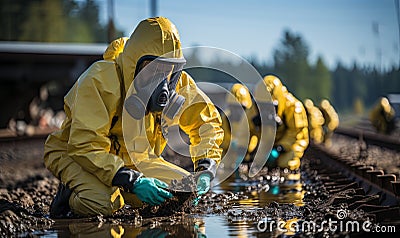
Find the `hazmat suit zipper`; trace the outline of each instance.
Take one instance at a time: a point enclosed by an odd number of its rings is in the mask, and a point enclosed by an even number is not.
[[[155,135],[156,140],[155,143],[154,151],[157,156],[160,156],[161,152],[161,140],[162,136],[161,127],[161,114],[159,113],[158,112],[155,116]]]
[[[112,143],[112,147],[114,150],[116,155],[119,155],[120,150],[121,146],[118,140],[118,137],[115,135],[111,134],[109,137]]]
[[[111,125],[110,127],[110,131],[113,129],[117,122],[119,118],[120,117],[116,116],[119,115],[122,113],[122,109],[125,96],[125,85],[122,79],[122,73],[120,68],[118,64],[115,64],[116,70],[118,77],[120,85],[120,102],[118,108],[117,115],[116,114],[112,119]],[[121,148],[121,145],[118,140],[118,137],[116,136],[117,135],[111,134],[108,136],[111,141],[112,145],[112,147],[114,150],[116,155],[120,155],[119,154]]]

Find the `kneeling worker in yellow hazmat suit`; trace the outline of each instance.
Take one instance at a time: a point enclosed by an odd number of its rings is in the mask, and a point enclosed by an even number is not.
[[[339,125],[339,117],[336,111],[329,101],[327,99],[323,99],[320,104],[319,108],[321,111],[324,117],[325,122],[324,122],[323,126],[324,132],[324,142],[325,146],[330,147],[332,144],[332,137],[335,130]]]
[[[241,130],[246,130],[246,127],[242,125],[244,123],[248,124],[249,123],[247,115],[250,108],[252,108],[253,102],[250,93],[248,89],[245,85],[239,83],[235,83],[231,88],[230,93],[226,95],[226,99],[227,107],[226,114],[221,115],[222,119],[222,127],[224,131],[224,138],[221,147],[225,154],[229,147],[229,144],[236,148],[238,145],[238,141],[242,139],[240,138],[243,133]],[[245,160],[249,160],[250,153],[253,152],[257,145],[257,137],[253,135],[250,140],[250,142],[248,145],[247,152]]]
[[[198,97],[207,98],[197,87],[193,79],[182,70],[185,60],[182,54],[180,40],[177,28],[166,18],[158,17],[142,20],[129,39],[122,38],[112,43],[104,54],[105,60],[95,62],[83,73],[64,98],[66,118],[60,130],[51,134],[46,140],[44,159],[45,165],[55,176],[61,180],[59,189],[51,205],[50,212],[51,217],[62,217],[71,211],[75,214],[84,216],[91,215],[110,215],[128,203],[134,206],[141,206],[143,202],[152,205],[160,204],[173,195],[167,190],[169,181],[179,179],[191,174],[188,171],[166,161],[160,156],[166,145],[165,131],[171,123],[176,123],[191,139],[190,150],[196,174],[198,194],[205,194],[210,188],[210,182],[213,178],[222,153],[220,146],[223,136],[220,114],[210,100],[193,102]],[[130,120],[121,120],[127,111]],[[126,127],[130,134],[126,139]],[[163,56],[171,52],[167,57]]]
[[[381,97],[374,106],[370,112],[370,113],[369,117],[372,124],[376,129],[379,133],[390,134],[395,128],[395,111],[386,97]]]
[[[323,126],[324,124],[324,118],[322,112],[318,109],[320,108],[316,107],[311,99],[305,99],[304,101],[304,105],[307,113],[308,123],[309,127],[308,127],[310,138],[311,141],[312,139],[314,143],[319,144],[323,142],[324,136]]]
[[[287,168],[294,171],[300,167],[300,160],[309,144],[308,127],[307,116],[303,104],[290,93],[287,90],[285,86],[283,86],[279,78],[273,75],[266,75],[263,80],[256,85],[254,95],[256,101],[262,100],[264,96],[260,95],[266,91],[261,87],[267,87],[268,92],[270,93],[276,110],[276,134],[273,148],[267,159],[267,166],[272,167],[278,166],[281,168]],[[262,120],[253,119],[252,121],[257,127],[261,126],[256,124]]]

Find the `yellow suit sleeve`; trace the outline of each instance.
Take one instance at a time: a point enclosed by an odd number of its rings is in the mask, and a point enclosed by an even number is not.
[[[215,160],[218,164],[221,159],[222,150],[220,146],[223,140],[224,133],[221,127],[221,118],[219,112],[210,100],[196,85],[194,81],[187,73],[183,72],[177,89],[178,93],[185,97],[186,101],[183,107],[183,111],[179,121],[180,128],[190,137],[190,152],[193,162],[194,163],[200,159],[207,158]]]

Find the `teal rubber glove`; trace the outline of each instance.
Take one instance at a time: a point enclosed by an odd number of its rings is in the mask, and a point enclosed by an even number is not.
[[[210,174],[206,173],[202,173],[198,178],[197,183],[197,193],[198,195],[202,195],[208,192],[210,188],[211,181],[211,177]]]
[[[153,206],[158,205],[162,203],[167,199],[172,197],[173,195],[169,192],[163,189],[169,188],[167,184],[155,178],[139,178],[134,184],[132,191],[132,192],[136,194],[139,199],[143,202],[147,203]]]
[[[197,206],[201,198],[201,196],[209,191],[211,182],[211,178],[210,174],[206,173],[201,173],[197,180],[197,194],[198,196],[194,199],[193,204],[195,206]]]
[[[202,195],[206,193],[210,190],[211,184],[211,180],[214,179],[217,167],[216,161],[212,159],[206,158],[199,160],[195,162],[195,171],[196,173],[195,178],[197,179],[196,184],[196,188],[198,197],[194,199],[193,203],[196,207]]]
[[[279,156],[283,151],[284,150],[282,146],[278,145],[279,146],[274,147],[271,151],[267,159],[267,165],[273,167],[277,166],[276,165],[276,160],[277,160]]]
[[[276,160],[279,156],[279,154],[280,154],[276,148],[274,148],[270,151],[272,152],[269,154],[268,160],[270,160],[272,162]]]

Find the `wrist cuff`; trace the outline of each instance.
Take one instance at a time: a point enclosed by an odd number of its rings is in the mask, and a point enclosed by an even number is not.
[[[118,170],[114,177],[112,181],[112,186],[117,186],[128,192],[132,191],[135,183],[143,176],[143,174],[137,171],[124,167],[122,167],[122,168]]]
[[[214,179],[216,172],[217,166],[216,161],[208,158],[203,158],[205,159],[201,159],[195,162],[195,172],[208,173],[210,174],[212,180]]]

